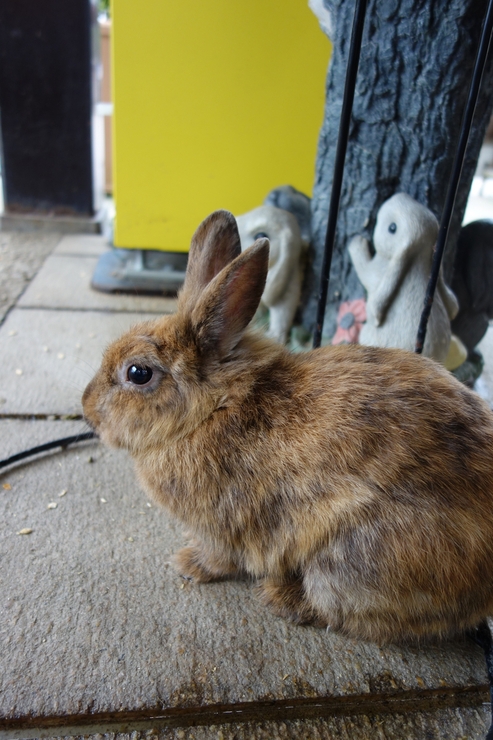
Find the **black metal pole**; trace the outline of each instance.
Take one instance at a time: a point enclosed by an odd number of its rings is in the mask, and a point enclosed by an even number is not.
[[[453,212],[467,145],[480,89],[482,78],[486,64],[493,26],[493,0],[489,0],[488,6],[483,25],[466,107],[461,127],[460,136],[440,224],[438,236],[434,254],[431,273],[427,288],[415,346],[415,353],[422,353],[426,335],[427,327],[449,230],[450,222]]]
[[[345,158],[347,146],[356,79],[359,61],[367,0],[356,0],[349,52],[348,66],[345,83],[334,169],[327,227],[317,309],[317,316],[312,347],[316,348],[320,346],[327,299],[330,271],[339,207]]]

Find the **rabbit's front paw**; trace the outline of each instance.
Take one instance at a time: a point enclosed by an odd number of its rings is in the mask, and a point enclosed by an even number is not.
[[[306,598],[301,577],[293,576],[292,580],[278,581],[267,578],[260,585],[258,589],[260,600],[277,615],[298,625],[310,625],[318,627],[327,627],[327,621],[317,614]]]
[[[205,551],[200,544],[196,543],[183,548],[173,555],[171,561],[176,571],[184,578],[188,580],[200,583],[205,583],[223,579],[236,575],[236,571],[232,564],[225,559]]]

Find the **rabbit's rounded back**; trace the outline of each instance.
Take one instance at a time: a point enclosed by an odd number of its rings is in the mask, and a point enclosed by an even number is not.
[[[382,640],[450,633],[472,626],[493,610],[493,416],[485,403],[431,360],[400,350],[358,346],[329,348],[293,355],[276,343],[245,330],[262,296],[268,262],[268,244],[262,239],[240,255],[237,227],[231,215],[219,211],[201,224],[192,242],[188,272],[176,315],[138,326],[107,349],[101,368],[84,393],[84,413],[105,441],[130,449],[140,481],[152,497],[183,522],[196,540],[176,556],[177,569],[185,576],[204,581],[243,572],[262,578],[264,599],[277,612],[298,621],[323,622],[354,636]]]

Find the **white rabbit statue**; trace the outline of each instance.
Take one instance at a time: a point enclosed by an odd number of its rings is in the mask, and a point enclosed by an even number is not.
[[[361,344],[388,347],[398,347],[412,351],[414,347],[426,290],[431,271],[433,252],[438,233],[438,223],[434,215],[425,207],[405,193],[398,193],[386,201],[379,210],[373,237],[375,255],[371,256],[368,240],[360,236],[353,237],[349,245],[348,250],[357,274],[368,294],[367,307],[367,321],[362,328],[359,339]],[[458,312],[458,303],[454,294],[446,284],[441,271],[429,320],[423,354],[443,363],[447,360],[451,338],[450,322]]]
[[[241,240],[241,247],[243,251],[260,238],[265,237],[269,238],[270,244],[269,266],[265,288],[262,295],[261,304],[269,309],[269,324],[268,335],[282,343],[286,343],[291,326],[299,303],[303,276],[303,257],[306,243],[301,234],[297,219],[292,213],[272,205],[263,205],[236,218]]]

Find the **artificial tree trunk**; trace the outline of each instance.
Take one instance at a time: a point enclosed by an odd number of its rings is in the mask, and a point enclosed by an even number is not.
[[[364,290],[356,275],[347,251],[348,242],[356,233],[371,238],[377,212],[382,203],[396,192],[405,192],[427,207],[440,219],[454,158],[487,0],[369,0],[362,45],[331,271],[324,337],[331,338],[335,332],[337,311],[341,302],[364,296]],[[303,308],[303,324],[311,331],[314,325],[340,114],[355,0],[324,0],[324,6],[330,14],[330,30],[333,52],[327,80],[325,114],[319,142],[312,208],[312,258],[308,268]],[[453,265],[453,255],[480,149],[493,107],[493,68],[491,49],[470,139],[453,217],[444,265],[446,278],[450,281]]]

